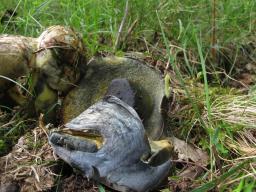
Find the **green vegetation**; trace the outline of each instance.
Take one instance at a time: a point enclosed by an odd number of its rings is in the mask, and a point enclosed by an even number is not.
[[[0,106],[0,156],[4,155],[9,152],[12,146],[16,144],[18,140],[24,133],[32,128],[36,125],[35,120],[26,118],[27,116],[22,115],[20,111],[16,111],[14,110],[12,111],[9,109],[4,108],[6,107]]]
[[[124,15],[126,1],[109,0],[10,0],[1,2],[0,7],[0,15],[4,14],[7,9],[17,10],[17,14],[0,25],[0,33],[16,34],[37,37],[47,26],[59,24],[71,26],[81,33],[86,44],[89,58],[98,53],[112,53],[121,54],[127,51],[141,51],[157,63],[164,65],[163,70],[168,74],[167,83],[171,88],[166,87],[166,92],[171,91],[170,99],[174,104],[168,114],[169,129],[178,137],[192,142],[209,152],[210,159],[209,172],[193,181],[200,187],[194,191],[204,191],[215,188],[220,191],[255,191],[255,180],[256,174],[255,162],[247,162],[247,158],[255,161],[256,149],[255,129],[256,123],[256,109],[255,90],[249,86],[255,83],[256,78],[249,82],[238,83],[242,89],[233,86],[232,82],[238,82],[239,72],[244,70],[249,58],[253,56],[254,66],[256,58],[256,0],[235,0],[211,1],[199,0],[195,1],[187,0],[180,1],[176,0],[130,0],[128,13],[121,36],[120,47],[115,51],[115,43],[120,25]],[[4,147],[4,141],[0,139],[0,148]],[[13,126],[18,128],[23,123]],[[104,191],[101,185],[100,191]]]
[[[57,1],[49,0],[12,0],[8,1],[3,1],[0,5],[0,10],[2,15],[6,9],[17,9],[18,14],[15,19],[11,20],[9,26],[16,26],[14,27],[8,27],[1,25],[0,32],[19,34],[29,36],[37,36],[46,26],[58,24],[65,25],[70,25],[82,33],[86,43],[90,52],[112,50],[113,43],[117,34],[119,26],[124,14],[125,1],[105,0],[78,0],[74,1],[66,0]],[[167,38],[178,43],[182,47],[192,46],[196,47],[196,41],[195,36],[202,38],[203,49],[211,47],[212,17],[212,5],[211,1],[200,0],[196,1],[185,0],[181,2],[176,0],[172,1],[166,0],[151,0],[147,1],[131,0],[128,16],[125,25],[126,32],[136,19],[137,23],[132,33],[132,40],[136,42],[144,37],[150,43],[156,44],[154,37],[157,33],[161,33],[158,22],[156,18],[156,11],[163,25]],[[218,46],[223,46],[227,43],[232,42],[240,42],[244,40],[255,31],[255,16],[256,2],[251,0],[242,1],[232,0],[227,1],[217,1],[216,22]]]

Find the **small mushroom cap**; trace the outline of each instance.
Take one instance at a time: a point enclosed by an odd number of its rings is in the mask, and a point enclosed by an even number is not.
[[[80,35],[71,28],[70,27],[57,25],[58,26],[52,26],[46,29],[38,38],[38,49],[36,52],[36,68],[47,77],[47,82],[50,87],[55,90],[63,92],[67,92],[70,88],[75,86],[76,83],[80,78],[86,69],[86,53],[85,46],[82,39]]]
[[[57,26],[52,26],[46,29],[38,38],[38,49],[44,49],[59,48],[63,49],[65,54],[69,54],[67,55],[63,55],[66,59],[66,57],[70,60],[75,59],[71,57],[70,58],[69,50],[74,50],[78,53],[83,55],[85,51],[85,49],[81,36],[72,29],[72,28],[65,26],[55,25]],[[73,63],[71,62],[71,64],[75,64]]]

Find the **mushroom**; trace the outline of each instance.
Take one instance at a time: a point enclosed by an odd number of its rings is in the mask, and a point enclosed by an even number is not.
[[[49,140],[56,154],[70,165],[83,171],[84,175],[88,178],[94,179],[118,191],[148,191],[153,189],[168,175],[170,166],[170,158],[172,150],[172,144],[167,140],[154,141],[148,138],[147,134],[153,130],[153,133],[159,129],[156,125],[154,130],[151,125],[151,127],[144,127],[142,120],[133,108],[144,106],[136,103],[136,97],[139,96],[137,92],[139,86],[134,87],[127,78],[118,78],[112,80],[107,89],[103,99],[95,103],[86,110],[59,129],[52,132]],[[146,67],[145,70],[149,70],[152,75],[154,71]],[[156,98],[152,97],[153,102],[157,103]],[[91,99],[85,97],[81,102],[85,102],[85,99]],[[155,78],[153,74],[150,78]],[[162,114],[157,113],[158,117]],[[156,121],[157,123],[162,121]]]
[[[113,95],[108,95],[96,103],[66,124],[59,131],[55,131],[50,134],[49,140],[56,154],[71,166],[80,169],[88,179],[94,179],[118,191],[130,191],[145,192],[153,189],[168,175],[171,164],[169,159],[159,164],[152,163],[155,155],[152,152],[144,127],[140,118],[134,109],[126,103]],[[166,148],[170,148],[169,144]]]
[[[9,35],[0,35],[0,99],[6,95],[10,96],[17,104],[23,105],[33,100],[32,104],[35,108],[35,112],[48,112],[56,105],[58,93],[65,95],[78,81],[83,74],[86,66],[85,48],[81,37],[72,28],[64,26],[56,25],[48,28],[37,38]],[[20,78],[26,76],[31,76],[32,82],[29,87],[29,91],[22,87],[25,90],[30,93],[29,97],[20,93],[15,87],[15,83]]]
[[[96,57],[90,60],[86,67],[87,69],[84,77],[82,78],[77,87],[70,91],[64,99],[63,104],[63,121],[65,123],[76,117],[86,109],[101,99],[105,94],[110,84],[113,79],[124,78],[128,80],[134,90],[135,98],[134,108],[137,112],[142,120],[147,133],[150,139],[156,140],[162,137],[164,133],[164,119],[162,113],[163,106],[162,105],[165,99],[164,92],[164,84],[162,76],[160,72],[141,61],[137,59],[123,57],[109,56],[107,57]]]

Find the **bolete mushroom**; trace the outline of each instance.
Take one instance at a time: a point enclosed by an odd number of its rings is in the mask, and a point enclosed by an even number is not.
[[[145,192],[153,189],[166,177],[169,172],[170,166],[170,160],[166,160],[160,164],[151,164],[152,151],[141,120],[135,110],[123,101],[114,96],[104,96],[106,97],[90,107],[63,127],[59,131],[51,133],[49,140],[56,154],[73,167],[75,167],[82,171],[87,178],[96,180],[118,191],[130,191]]]
[[[107,57],[96,57],[90,60],[86,68],[87,68],[85,75],[80,81],[78,86],[70,91],[63,101],[63,119],[65,123],[77,116],[92,105],[101,99],[105,94],[112,80],[118,78],[124,78],[128,80],[134,90],[135,96],[135,105],[134,107],[142,120],[148,135],[151,139],[156,140],[160,138],[164,133],[164,121],[162,111],[162,104],[164,99],[164,84],[162,76],[160,72],[139,60],[131,58],[111,56]]]
[[[55,152],[69,164],[82,170],[87,177],[95,179],[117,190],[124,191],[147,191],[153,189],[168,173],[170,166],[169,158],[171,147],[168,141],[155,141],[151,139],[158,139],[162,136],[164,124],[161,111],[161,107],[164,96],[164,86],[160,73],[135,59],[117,57],[93,58],[84,71],[85,58],[82,40],[71,28],[60,26],[54,26],[49,28],[36,39],[18,36],[0,36],[0,81],[1,93],[13,86],[9,81],[10,79],[14,81],[22,75],[32,74],[33,81],[32,88],[36,94],[33,100],[36,110],[40,112],[46,112],[57,100],[58,92],[66,93],[82,77],[82,80],[77,87],[68,94],[64,101],[63,112],[64,122],[68,122],[60,131],[56,131],[51,134],[49,140]],[[132,88],[132,91],[117,98],[119,92],[115,88],[115,78],[122,78],[127,79],[128,84],[123,81],[123,87]],[[84,72],[85,76],[81,77]],[[112,83],[112,87],[108,86]]]
[[[58,130],[53,131],[50,136],[50,142],[56,154],[70,165],[83,171],[86,177],[95,179],[116,190],[123,191],[148,191],[153,189],[166,177],[169,172],[172,147],[168,140],[152,141],[159,138],[163,132],[163,120],[161,112],[161,105],[164,98],[164,88],[162,79],[160,73],[139,61],[134,59],[114,57],[108,57],[106,58],[96,58],[89,63],[86,74],[80,83],[78,87],[71,91],[65,99],[63,108],[65,125]],[[78,115],[81,110],[86,110],[79,115]]]
[[[85,55],[85,51],[82,39],[74,30],[68,27],[56,25],[48,28],[37,38],[9,35],[0,35],[0,97],[8,92],[12,99],[21,105],[27,102],[33,100],[30,104],[34,105],[37,112],[47,112],[52,106],[56,104],[58,92],[63,94],[67,92],[79,79],[84,71],[84,67],[86,62]],[[34,95],[33,99],[30,97],[25,97],[21,94],[17,94],[18,92],[14,89],[15,83],[21,76],[29,76],[31,75],[32,79],[32,83],[30,86],[29,91]]]

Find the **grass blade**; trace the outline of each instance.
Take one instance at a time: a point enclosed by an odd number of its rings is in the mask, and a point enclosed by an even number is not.
[[[5,76],[0,75],[0,79],[1,78],[5,79],[14,83],[20,87],[25,91],[31,96],[33,96],[31,92],[19,83],[10,78],[9,78]]]
[[[224,182],[224,180],[228,178],[230,176],[237,172],[237,171],[241,169],[247,164],[251,161],[250,160],[246,160],[248,161],[245,161],[241,163],[237,166],[230,169],[230,170],[219,177],[205,184],[200,187],[193,190],[191,191],[194,192],[203,192],[208,191],[212,189],[218,185],[219,183]]]

